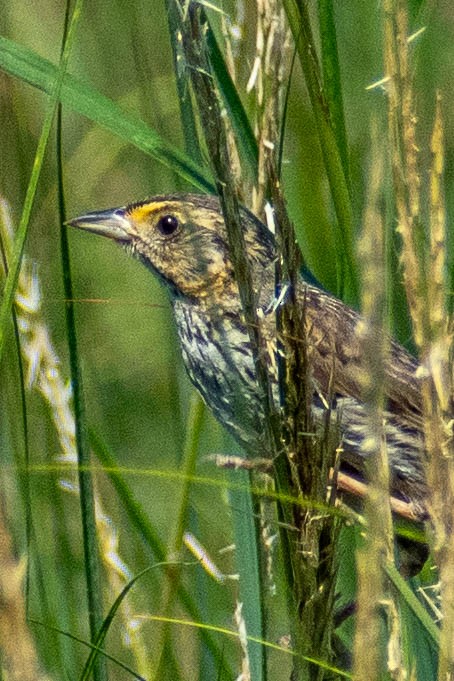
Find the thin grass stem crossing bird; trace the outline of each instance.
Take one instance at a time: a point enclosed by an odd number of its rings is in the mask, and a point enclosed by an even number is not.
[[[182,194],[156,197],[120,208],[87,214],[70,221],[70,225],[111,238],[124,247],[159,277],[169,291],[185,364],[190,378],[218,419],[232,434],[251,457],[262,457],[264,450],[264,413],[260,390],[256,380],[253,355],[229,252],[227,233],[218,198],[204,195]],[[357,328],[360,316],[335,297],[300,279],[298,294],[305,306],[304,317],[308,359],[314,386],[312,409],[315,421],[322,422],[328,408],[335,414],[340,425],[342,451],[341,474],[364,481],[364,460],[370,453],[367,414],[361,395],[360,377],[364,362]],[[417,376],[418,363],[406,350],[392,341],[385,367],[386,408],[385,413],[385,432],[390,469],[391,494],[398,500],[410,503],[415,519],[425,520],[427,491],[423,463],[424,450],[420,386]],[[274,271],[276,252],[274,237],[268,228],[249,211],[241,208],[241,219],[257,302],[260,310],[271,378],[277,394],[276,345],[275,315],[270,313],[275,294]]]

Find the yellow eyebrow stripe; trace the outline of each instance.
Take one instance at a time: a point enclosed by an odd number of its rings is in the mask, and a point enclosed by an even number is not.
[[[132,220],[139,222],[139,223],[145,220],[152,214],[168,207],[171,209],[173,204],[165,201],[161,202],[158,202],[146,204],[139,206],[133,208],[129,214]]]

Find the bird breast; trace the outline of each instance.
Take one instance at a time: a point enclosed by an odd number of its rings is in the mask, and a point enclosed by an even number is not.
[[[257,456],[263,446],[263,411],[260,393],[255,377],[254,365],[249,336],[239,315],[219,310],[215,315],[207,316],[206,311],[189,302],[178,300],[174,301],[174,313],[184,362],[190,378],[218,419],[250,454]]]

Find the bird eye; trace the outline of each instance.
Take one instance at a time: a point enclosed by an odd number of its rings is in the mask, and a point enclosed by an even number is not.
[[[158,220],[157,226],[157,230],[164,236],[169,236],[173,234],[177,230],[179,226],[179,222],[177,218],[173,215],[165,215]]]

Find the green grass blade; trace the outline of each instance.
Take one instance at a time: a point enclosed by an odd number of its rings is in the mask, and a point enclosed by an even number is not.
[[[95,645],[88,642],[81,638],[59,628],[47,624],[31,618],[30,621],[33,625],[39,626],[63,636],[71,640],[79,643],[89,648],[97,654],[102,655],[105,659],[110,661],[139,681],[146,681],[144,678],[135,672],[129,667],[113,656],[108,654],[107,652],[96,647]]]
[[[47,85],[50,99],[39,139],[32,171],[27,189],[24,205],[15,240],[9,269],[3,293],[3,298],[0,309],[0,362],[2,357],[6,335],[10,317],[21,264],[22,257],[28,230],[29,221],[34,201],[45,152],[49,138],[55,113],[62,89],[74,34],[70,27],[70,33],[58,67],[53,67],[52,78],[48,78]],[[80,15],[82,1],[78,0],[71,20],[76,22]],[[0,38],[0,54],[5,54],[3,53],[5,38]],[[16,45],[10,41],[5,41],[11,45]],[[15,65],[19,63],[18,58]]]
[[[433,641],[424,628],[419,625],[418,619],[415,614],[408,606],[406,602],[401,599],[400,606],[402,646],[402,656],[407,669],[417,670],[413,677],[419,681],[424,681],[437,678],[438,658],[438,648]]]
[[[201,168],[182,152],[164,140],[140,119],[124,112],[114,102],[86,84],[69,75],[65,75],[58,95],[59,99],[64,105],[106,128],[173,170],[189,183],[205,192],[214,192],[214,187],[207,171]],[[0,69],[24,81],[49,94],[57,73],[57,67],[31,50],[5,38],[0,36]]]
[[[252,681],[260,681],[266,677],[264,648],[257,641],[265,640],[266,636],[264,629],[262,608],[263,596],[263,587],[260,577],[261,573],[259,553],[257,525],[255,518],[253,499],[250,487],[249,472],[241,470],[231,472],[236,486],[229,491],[229,499],[232,512],[236,552],[236,563],[239,576],[239,586],[240,600],[243,604],[242,613],[246,626],[247,635],[255,640],[249,640],[248,651]]]
[[[38,181],[42,167],[46,148],[49,139],[55,112],[58,103],[71,48],[74,38],[75,29],[81,12],[82,0],[78,0],[69,24],[68,38],[65,44],[59,67],[54,69],[54,78],[49,84],[50,101],[48,105],[35,156],[33,167],[25,198],[22,214],[17,233],[12,253],[12,258],[8,275],[6,281],[3,298],[0,310],[0,359],[4,349],[7,330],[13,304],[30,217],[37,189]],[[94,636],[98,623],[97,616],[100,607],[91,608],[91,631]],[[100,592],[99,584],[89,590],[97,594],[94,600],[100,604]],[[103,681],[106,677],[101,667],[97,667],[96,679]]]
[[[132,579],[129,581],[115,600],[110,609],[103,623],[86,663],[83,671],[80,677],[80,681],[88,681],[89,678],[94,668],[95,662],[98,655],[107,635],[109,629],[118,610],[126,596],[133,586],[140,578],[153,569],[162,565],[159,563],[146,568]]]
[[[209,26],[206,36],[206,41],[210,62],[218,84],[222,97],[229,114],[229,120],[236,134],[236,138],[239,148],[242,153],[242,159],[246,164],[246,168],[253,179],[256,180],[258,167],[258,148],[256,140],[248,118],[234,83],[231,78],[221,51],[215,37],[213,30]]]
[[[193,392],[190,402],[188,415],[186,421],[186,429],[181,468],[184,474],[184,481],[175,492],[179,500],[175,524],[168,543],[167,555],[180,556],[183,545],[183,535],[188,528],[190,496],[199,447],[205,405],[201,397],[198,393]],[[172,649],[171,629],[167,623],[162,630],[161,641],[156,645],[161,652],[157,675],[164,671],[169,661],[173,657]],[[161,600],[161,608],[163,612],[172,612],[181,578],[181,574],[175,571],[173,579],[166,583]]]
[[[194,392],[191,397],[188,416],[186,423],[186,439],[184,447],[184,454],[181,464],[181,468],[185,475],[185,479],[180,496],[180,502],[177,517],[174,535],[170,543],[170,551],[178,553],[181,549],[184,532],[187,528],[191,487],[196,465],[203,419],[205,411],[205,404],[199,394]]]
[[[173,0],[165,0],[166,9],[169,25],[169,32],[172,51],[175,79],[178,93],[178,99],[180,110],[183,135],[184,135],[186,153],[200,164],[202,163],[202,154],[200,148],[194,110],[191,97],[189,92],[185,66],[184,56],[179,38],[180,15],[177,7],[177,3]]]
[[[347,137],[345,122],[340,67],[338,55],[336,27],[335,22],[333,0],[319,0],[319,20],[321,47],[324,92],[328,103],[334,133],[337,143],[347,185],[350,187],[349,159]]]
[[[426,632],[434,644],[438,647],[439,643],[439,630],[426,610],[412,591],[407,583],[399,573],[397,569],[393,566],[386,566],[386,572],[388,577],[408,607],[413,613],[419,621]]]
[[[284,0],[284,5],[297,49],[302,69],[304,74],[316,125],[325,167],[337,220],[334,226],[334,235],[336,243],[338,293],[343,294],[347,301],[356,301],[358,288],[353,243],[353,218],[351,200],[337,141],[331,122],[331,116],[322,86],[320,69],[314,49],[314,42],[307,8],[305,4],[298,3],[294,0]]]
[[[89,627],[91,640],[95,641],[103,621],[103,606],[95,505],[92,473],[90,469],[91,459],[85,423],[85,408],[83,395],[82,378],[78,359],[74,305],[69,302],[66,306],[66,318],[68,338],[70,371],[74,398],[75,440],[77,452],[79,492],[82,526]],[[61,63],[66,67],[78,20],[81,14],[83,0],[77,0],[72,17],[67,6]],[[68,301],[73,299],[69,253],[66,228],[63,228],[61,235],[62,263],[65,294]],[[57,123],[57,140],[59,173],[58,192],[60,219],[65,222],[62,177],[61,140],[61,111],[59,111]],[[107,669],[105,659],[99,658],[93,668],[93,678],[97,681],[107,681]],[[59,86],[52,99],[59,105],[59,96],[64,77],[64,70],[61,66],[58,82]]]
[[[128,516],[129,520],[147,549],[151,553],[154,560],[164,563],[167,557],[166,547],[158,535],[121,473],[116,471],[117,464],[104,442],[92,428],[90,434],[91,443],[98,459],[106,471],[120,500],[122,505]],[[201,622],[202,618],[196,601],[193,596],[183,584],[179,582],[177,592],[180,601],[193,621]],[[200,635],[208,649],[216,660],[225,665],[222,651],[209,631],[201,628]]]

